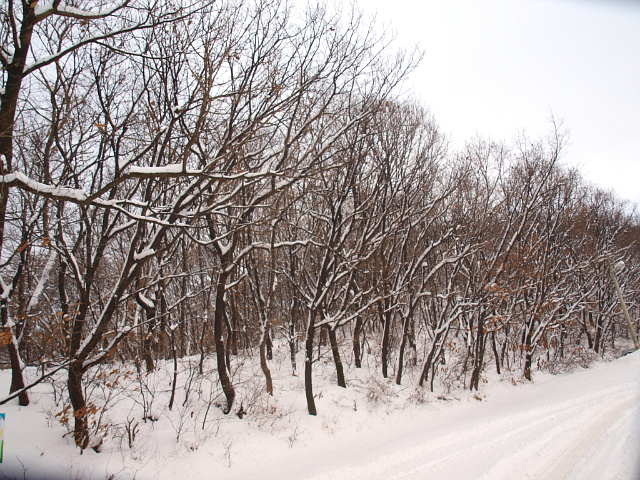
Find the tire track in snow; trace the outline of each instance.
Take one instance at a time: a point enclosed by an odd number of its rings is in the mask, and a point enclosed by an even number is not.
[[[433,437],[426,441],[416,437],[416,444],[386,453],[367,464],[327,472],[312,478],[317,479],[400,479],[423,478],[434,475],[439,478],[512,478],[516,470],[523,478],[540,478],[534,473],[536,464],[544,463],[554,448],[560,448],[561,455],[554,455],[553,463],[543,468],[548,478],[564,478],[565,474],[557,468],[559,461],[568,474],[580,459],[580,452],[597,440],[607,422],[619,415],[635,401],[638,391],[634,384],[623,384],[573,398],[544,405],[523,405],[522,410],[516,410],[504,417],[490,417],[485,420],[474,417],[461,424],[453,423],[454,431],[441,426],[434,432],[425,431],[426,436],[433,432]],[[601,415],[597,415],[604,402],[610,403],[615,400],[616,404]],[[572,444],[576,436],[581,446]],[[584,433],[584,425],[590,425],[588,432]],[[568,439],[567,432],[573,433]]]
[[[614,418],[617,411],[619,417],[623,412],[617,408],[630,408],[637,401],[638,389],[636,384],[630,383],[617,388],[601,390],[590,395],[578,397],[571,401],[575,407],[563,410],[561,415],[554,415],[548,431],[539,431],[532,429],[529,440],[517,449],[511,448],[508,454],[498,460],[479,478],[483,480],[509,479],[514,478],[513,474],[518,473],[519,478],[537,479],[541,478],[564,479],[580,459],[577,457],[574,462],[565,460],[572,467],[565,471],[560,469],[560,465],[568,452],[586,435],[585,430],[596,432],[599,425],[592,428],[603,416],[609,418],[609,412]],[[582,451],[587,444],[576,446],[575,453]],[[554,408],[566,402],[551,404],[547,408]],[[601,413],[604,405],[605,413]]]
[[[397,480],[419,478],[435,474],[440,478],[480,478],[494,480],[498,478],[511,479],[517,470],[519,478],[528,478],[539,459],[548,457],[551,452],[550,445],[558,444],[558,439],[562,439],[562,445],[568,444],[572,441],[566,439],[567,430],[575,430],[592,421],[594,410],[601,408],[602,400],[628,395],[633,391],[623,387],[606,390],[540,408],[533,408],[497,421],[489,420],[483,425],[482,431],[491,431],[497,426],[500,430],[490,440],[475,443],[473,438],[458,438],[459,449],[445,456],[390,475],[389,478]],[[552,469],[553,474],[547,478],[560,479],[566,476]],[[631,406],[633,398],[622,403],[627,407]],[[464,436],[467,432],[458,432],[453,434]],[[534,474],[531,478],[539,479],[539,474]],[[499,452],[509,452],[505,457]],[[463,468],[458,467],[461,463],[467,465]],[[514,441],[517,445],[514,452]],[[566,447],[562,451],[570,449]],[[581,450],[577,447],[576,452]]]
[[[579,462],[588,455],[598,441],[619,424],[621,419],[630,413],[631,408],[638,402],[639,397],[628,399],[617,404],[592,421],[584,433],[575,438],[568,447],[556,454],[554,456],[542,470],[541,480],[553,480],[564,479],[568,477],[576,467]]]

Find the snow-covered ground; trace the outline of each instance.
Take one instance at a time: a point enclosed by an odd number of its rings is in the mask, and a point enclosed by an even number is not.
[[[548,377],[536,384],[499,392],[493,391],[490,397],[474,405],[463,402],[450,408],[441,408],[432,415],[421,416],[410,425],[403,425],[367,441],[365,445],[342,445],[340,461],[311,478],[318,479],[420,479],[427,478],[450,479],[640,479],[640,354],[636,353],[633,357],[622,359],[612,364],[570,375],[553,378]]]
[[[248,414],[241,420],[235,415],[224,416],[211,400],[219,394],[215,382],[188,384],[184,370],[179,378],[180,389],[172,413],[166,409],[168,391],[165,377],[144,377],[162,390],[154,395],[147,393],[145,403],[155,420],[144,422],[138,390],[146,384],[120,371],[104,372],[120,379],[113,390],[94,390],[94,397],[105,396],[110,406],[101,419],[108,434],[100,454],[89,449],[80,455],[61,420],[64,403],[54,404],[50,385],[38,386],[30,407],[20,407],[14,403],[0,407],[6,415],[4,461],[0,466],[0,478],[55,479],[61,478],[168,479],[182,478],[265,479],[451,479],[640,479],[640,351],[609,363],[572,373],[554,376],[537,372],[534,384],[520,382],[516,376],[503,375],[501,381],[489,377],[479,392],[458,391],[429,393],[409,384],[399,387],[364,370],[350,370],[349,388],[343,389],[331,384],[329,375],[318,375],[316,388],[319,416],[307,416],[300,378],[287,375],[286,361],[274,364],[276,395],[273,399],[260,390],[260,375],[237,379]],[[0,388],[7,390],[10,377],[8,370],[0,373]],[[130,443],[126,425],[137,434]]]

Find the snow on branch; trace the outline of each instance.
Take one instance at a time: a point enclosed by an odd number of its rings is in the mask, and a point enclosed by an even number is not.
[[[27,307],[27,311],[32,311],[38,303],[47,282],[49,280],[50,274],[54,267],[57,257],[57,251],[52,249],[48,260],[43,270],[38,283],[32,295]]]
[[[309,238],[304,240],[297,240],[276,242],[272,243],[273,242],[253,242],[253,247],[265,250],[279,249],[277,248],[300,246],[306,246],[310,244]]]
[[[351,312],[341,311],[336,314],[331,316],[327,316],[315,324],[315,328],[319,328],[325,325],[341,326],[346,324],[355,319],[374,305],[382,300],[382,297],[378,296],[374,296],[368,300],[365,304],[361,305],[355,312]],[[370,293],[373,289],[369,289],[357,297],[361,298]]]
[[[192,169],[188,168],[182,163],[176,163],[163,166],[151,167],[140,167],[132,166],[129,170],[128,177],[139,178],[174,178],[188,176],[201,176],[212,180],[221,181],[231,181],[241,179],[251,179],[269,176],[275,177],[283,175],[281,173],[266,169],[256,172],[240,172],[236,174],[230,174],[214,173],[201,169]]]
[[[123,2],[112,7],[94,12],[82,10],[77,8],[66,5],[60,5],[61,0],[53,0],[37,5],[35,9],[36,23],[41,21],[50,16],[54,15],[82,20],[88,20],[99,19],[107,17],[126,7],[130,2],[130,0],[124,0]]]
[[[140,177],[144,178],[149,177],[172,177],[188,175],[200,175],[204,172],[200,169],[189,169],[185,167],[183,163],[178,163],[174,164],[169,164],[165,166],[153,167],[141,167],[131,166],[128,173],[133,177]]]
[[[65,186],[53,186],[42,183],[32,179],[20,172],[14,172],[6,175],[0,175],[0,183],[10,187],[16,187],[43,197],[57,200],[68,201],[80,205],[92,205],[105,208],[113,208],[117,210],[135,221],[142,221],[167,227],[172,226],[180,227],[185,225],[178,222],[167,222],[152,216],[139,215],[122,208],[122,204],[130,204],[140,207],[145,207],[145,203],[135,202],[128,200],[106,200],[101,198],[96,194],[89,195],[83,190]],[[117,230],[120,231],[132,226],[132,223],[127,223]],[[122,177],[113,183],[113,186],[122,182]]]
[[[0,175],[0,184],[4,184],[9,187],[15,186],[40,196],[57,200],[65,200],[80,204],[84,204],[89,202],[89,197],[84,190],[63,186],[53,186],[38,182],[28,177],[21,172],[14,172],[4,175]],[[94,198],[91,203],[106,207],[114,206],[114,202],[105,200],[98,198]]]

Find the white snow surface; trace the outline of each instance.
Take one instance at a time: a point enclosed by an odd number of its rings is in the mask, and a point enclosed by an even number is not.
[[[554,375],[536,372],[533,383],[521,381],[517,372],[486,376],[479,392],[441,390],[434,393],[415,387],[408,374],[402,387],[370,370],[347,368],[348,388],[343,390],[332,383],[331,362],[317,364],[315,382],[318,416],[307,416],[301,377],[290,376],[285,345],[276,349],[276,359],[271,364],[277,394],[271,398],[264,393],[258,366],[246,361],[244,371],[253,370],[252,376],[236,377],[240,400],[249,413],[240,420],[235,414],[223,415],[214,402],[222,402],[211,362],[208,366],[212,382],[187,385],[188,371],[195,371],[198,358],[182,359],[176,400],[172,413],[166,409],[173,363],[160,364],[155,373],[136,377],[133,367],[104,367],[100,374],[117,384],[114,388],[93,389],[91,397],[107,399],[109,406],[101,421],[110,427],[100,454],[88,449],[81,453],[60,421],[63,403],[54,404],[51,384],[40,384],[32,394],[32,405],[20,408],[15,400],[0,408],[6,414],[4,460],[0,467],[0,478],[55,479],[61,478],[168,479],[310,479],[314,480],[361,479],[640,479],[640,351],[612,361],[567,374]],[[153,421],[142,421],[140,392],[133,389],[142,387]],[[131,448],[127,443],[126,420],[139,427]],[[0,388],[9,391],[10,371],[0,371]],[[160,390],[153,396],[143,386],[153,385]],[[60,392],[66,379],[57,379]],[[189,399],[185,402],[185,392],[191,388]]]

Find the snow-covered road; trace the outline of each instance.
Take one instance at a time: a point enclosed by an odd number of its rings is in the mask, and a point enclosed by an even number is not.
[[[336,442],[335,448],[314,455],[315,460],[299,461],[292,471],[280,470],[280,478],[302,478],[304,470],[314,472],[308,477],[314,480],[357,479],[515,479],[640,479],[640,351],[607,365],[567,376],[545,378],[541,383],[503,390],[475,404],[457,405],[438,410],[432,417],[420,418],[410,425],[399,425],[380,431],[371,431],[360,441]]]

